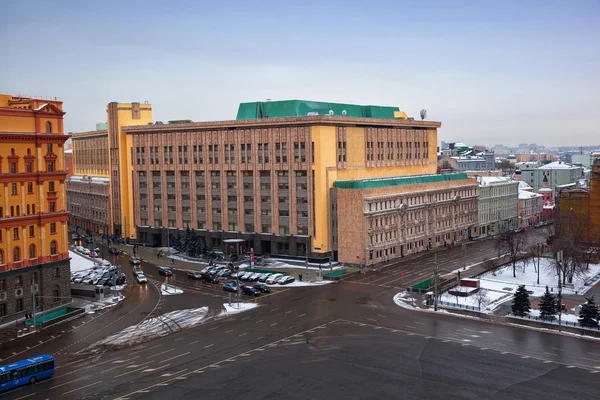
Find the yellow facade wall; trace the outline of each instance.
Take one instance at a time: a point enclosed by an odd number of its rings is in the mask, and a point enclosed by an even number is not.
[[[349,165],[359,165],[364,166],[366,162],[365,135],[365,128],[361,127],[347,127],[346,130],[347,163]]]

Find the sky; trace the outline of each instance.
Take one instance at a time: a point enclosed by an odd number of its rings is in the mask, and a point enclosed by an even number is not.
[[[106,121],[105,107],[110,101],[152,103],[154,120],[190,119],[200,121],[235,119],[239,102],[294,99],[396,106],[417,119],[421,109],[427,109],[428,119],[443,122],[437,139],[487,145],[530,143],[549,146],[568,145],[600,145],[600,0],[545,1],[541,0],[501,1],[403,1],[399,0],[259,1],[222,0],[218,1],[147,0],[57,1],[30,0],[26,1],[0,1],[0,31],[4,58],[0,64],[0,93],[61,97],[65,112],[65,130],[71,132],[94,130],[96,123]]]

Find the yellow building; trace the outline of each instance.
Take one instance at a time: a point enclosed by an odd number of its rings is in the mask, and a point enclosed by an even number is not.
[[[152,122],[152,109],[150,104],[130,103],[126,104],[113,102],[107,105],[107,125],[94,131],[73,134],[73,175],[68,180],[67,186],[68,204],[71,228],[78,228],[104,234],[134,238],[136,231],[133,218],[131,168],[132,170],[131,138],[123,133],[123,126],[146,124]]]
[[[68,213],[66,209],[64,143],[70,137],[63,132],[63,120],[62,101],[0,95],[0,317],[13,315],[32,310],[32,282],[35,282],[38,309],[68,300],[70,296],[69,279],[70,279],[67,228]]]

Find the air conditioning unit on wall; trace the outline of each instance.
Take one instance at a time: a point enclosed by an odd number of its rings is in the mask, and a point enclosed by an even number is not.
[[[0,292],[0,301],[3,301],[7,299],[7,295],[6,292]]]
[[[22,288],[19,288],[15,289],[15,296],[18,297],[22,297],[23,295],[23,290]]]

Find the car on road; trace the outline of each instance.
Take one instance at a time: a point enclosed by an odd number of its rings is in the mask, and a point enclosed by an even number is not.
[[[231,274],[232,273],[230,269],[225,268],[218,271],[217,276],[220,277],[229,277]]]
[[[144,274],[142,273],[137,275],[136,276],[136,280],[138,284],[147,283],[148,281]]]
[[[143,271],[141,267],[139,266],[134,266],[133,271],[133,275],[136,276],[140,274],[143,274]]]
[[[110,254],[117,255],[121,254],[123,252],[120,249],[112,247],[109,247],[108,251]]]
[[[238,291],[238,286],[236,282],[232,281],[230,281],[223,285],[223,290],[230,292],[234,292],[234,293]]]
[[[197,279],[195,280],[202,279],[203,275],[200,271],[190,271],[189,273],[188,271],[187,277],[191,279]]]
[[[203,282],[211,284],[218,283],[219,283],[219,279],[216,275],[206,273],[208,274],[204,274],[203,278]]]
[[[266,281],[267,284],[276,284],[279,279],[284,276],[284,275],[280,273],[276,273],[269,276]]]
[[[295,281],[295,278],[291,276],[286,276],[282,278],[278,281],[279,286],[280,285],[284,285],[289,284]]]
[[[167,267],[158,267],[158,269],[159,275],[166,276],[172,276],[173,274],[171,268]]]
[[[129,259],[129,263],[134,265],[138,265],[141,264],[141,259],[136,256],[131,256]]]
[[[266,284],[262,283],[256,283],[258,284],[254,284],[253,287],[258,290],[262,293],[271,293],[271,288],[269,288]]]
[[[83,248],[81,252],[85,255],[89,255],[91,252],[91,250],[87,248]]]
[[[208,267],[203,268],[200,272],[203,274],[207,273],[212,267],[210,266],[206,266]]]
[[[242,293],[246,295],[253,296],[259,296],[261,292],[257,289],[251,286],[242,286]]]

